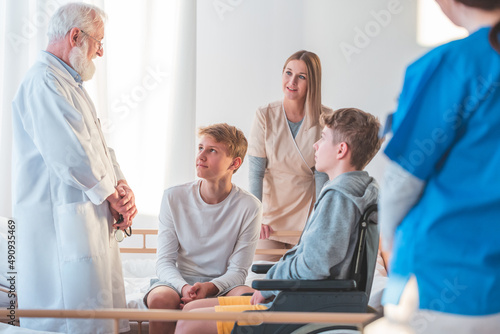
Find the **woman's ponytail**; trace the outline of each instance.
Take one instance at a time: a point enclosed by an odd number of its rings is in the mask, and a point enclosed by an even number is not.
[[[500,53],[500,42],[499,38],[500,30],[500,21],[499,21],[492,27],[489,33],[489,41],[493,48],[499,53]]]
[[[500,8],[500,1],[496,0],[455,0],[469,7],[477,8],[488,11],[492,11]],[[500,43],[499,39],[500,29],[500,20],[492,27],[489,33],[489,41],[493,48],[500,54]]]

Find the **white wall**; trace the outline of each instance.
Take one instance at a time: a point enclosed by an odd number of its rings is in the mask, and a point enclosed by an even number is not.
[[[347,106],[358,107],[376,115],[384,122],[386,114],[394,110],[402,83],[405,67],[425,50],[416,44],[417,1],[399,0],[198,0],[197,25],[197,108],[196,122],[198,126],[221,122],[227,122],[241,128],[248,136],[256,107],[281,98],[281,70],[284,62],[293,52],[304,49],[317,53],[321,59],[323,70],[323,104],[334,109]],[[384,161],[379,153],[368,167],[369,172],[380,180]],[[244,164],[233,180],[238,184],[247,188],[248,165]],[[349,48],[347,44],[357,48],[359,52],[346,57],[340,47]],[[363,40],[357,29],[364,31],[368,28],[368,39]]]
[[[323,68],[323,104],[333,108],[356,106],[378,115],[383,122],[387,113],[394,109],[401,85],[405,66],[425,50],[416,45],[417,1],[403,0],[197,0],[196,35],[196,127],[223,121],[236,125],[249,135],[256,107],[281,98],[281,69],[286,58],[295,51],[305,49],[315,52],[321,57]],[[23,60],[24,68],[9,66],[4,69],[14,72],[8,76],[17,79],[17,83],[0,87],[0,105],[7,111],[15,91],[29,64],[28,58],[32,58],[46,45],[45,22],[30,39],[31,45],[18,54],[2,46],[6,45],[5,37],[0,38],[1,64],[16,64]],[[0,166],[0,216],[11,216],[10,182],[11,124],[10,113],[2,113],[0,136],[0,153],[4,159]],[[5,9],[14,3],[1,1],[0,27],[10,26],[6,31],[22,32],[26,19],[40,13],[49,16],[49,8],[33,6],[18,5],[20,12],[4,17]],[[359,46],[359,53],[346,58],[339,46],[354,45],[361,42],[355,29],[370,28],[374,29],[367,46]],[[132,164],[140,169],[149,162],[143,157],[121,155],[122,165]],[[379,180],[383,169],[383,160],[380,153],[367,169]],[[247,189],[248,164],[244,163],[243,168],[233,177],[236,183]],[[194,141],[177,143],[175,154],[183,150],[194,157],[195,152]],[[396,12],[379,25],[371,12],[377,13],[390,7]],[[148,226],[156,224],[157,213],[146,210],[143,205],[141,213],[147,213],[143,223]],[[148,59],[153,66],[167,55],[156,47]],[[165,14],[156,34],[171,30],[170,17]],[[125,31],[119,34],[132,39],[132,48],[140,47],[144,41]],[[110,19],[121,15],[108,5]],[[126,88],[117,90],[121,93],[130,93],[135,80]],[[120,38],[109,38],[109,45],[119,43]],[[195,177],[194,166],[182,166],[188,170]],[[159,208],[160,195],[150,207]],[[151,34],[158,45],[162,43],[161,38]],[[172,173],[171,178],[176,182],[179,178],[178,173]],[[151,131],[151,137],[159,138],[158,131]],[[133,175],[129,168],[125,168],[126,175]],[[135,67],[140,60],[132,56]],[[157,183],[167,176],[159,174]],[[153,97],[148,97],[147,103],[153,103]],[[158,175],[156,166],[151,174]],[[110,101],[114,101],[113,95],[108,93]],[[193,125],[181,124],[184,129]],[[131,180],[133,185],[142,181]],[[176,127],[178,120],[169,126]],[[164,111],[162,104],[158,112]],[[173,113],[179,112],[177,106]],[[150,172],[152,167],[144,168]]]

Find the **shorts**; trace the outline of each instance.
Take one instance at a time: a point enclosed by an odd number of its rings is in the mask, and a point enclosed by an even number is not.
[[[166,286],[176,291],[180,298],[182,297],[180,292],[170,283],[165,281],[161,281],[157,278],[155,278],[150,280],[150,286],[148,290],[143,298],[143,302],[146,307],[149,308],[147,304],[147,298],[150,292],[155,288],[161,286]],[[201,277],[187,276],[183,276],[187,283],[188,284],[192,285],[197,282],[208,282],[214,279],[211,277]],[[238,284],[225,289],[219,292],[215,297],[223,296],[236,287],[244,285],[245,284]]]
[[[233,296],[229,297],[218,297],[219,306],[215,306],[215,312],[241,312],[253,310],[256,311],[261,310],[265,310],[269,307],[259,304],[255,305],[251,305],[250,302],[252,296]],[[234,322],[228,321],[217,321],[217,330],[218,334],[230,334],[234,326]],[[239,325],[245,325],[249,323],[240,322]]]

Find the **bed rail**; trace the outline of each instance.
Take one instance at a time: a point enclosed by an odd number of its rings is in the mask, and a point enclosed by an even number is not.
[[[120,253],[156,253],[156,247],[148,247],[147,239],[147,235],[158,235],[158,229],[134,229],[132,234],[136,236],[138,235],[142,235],[142,247],[120,247]],[[257,249],[255,253],[257,255],[284,255],[288,249]],[[276,231],[270,234],[273,236],[282,237],[296,237],[298,241],[302,231]]]
[[[133,235],[142,235],[142,247],[120,247],[120,252],[123,253],[156,253],[156,248],[152,247],[148,247],[147,242],[147,238],[146,240],[147,235],[157,235],[159,230],[155,229],[133,229]]]

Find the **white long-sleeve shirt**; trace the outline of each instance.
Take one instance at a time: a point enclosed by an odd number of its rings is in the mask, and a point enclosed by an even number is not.
[[[183,276],[211,277],[211,282],[221,291],[238,284],[244,284],[247,274],[247,270],[251,264],[254,254],[260,231],[262,212],[261,203],[256,197],[234,185],[228,197],[218,204],[208,204],[204,202],[200,195],[201,180],[176,186],[165,190],[160,211],[156,270],[160,281],[165,281],[171,284],[180,292],[183,286],[187,283]]]

